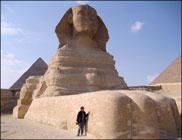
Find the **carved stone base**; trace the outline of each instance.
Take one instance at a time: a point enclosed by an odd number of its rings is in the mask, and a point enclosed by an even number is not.
[[[84,106],[86,112],[90,111],[90,113],[87,128],[88,132],[94,135],[98,138],[121,139],[142,139],[146,138],[147,139],[172,138],[176,138],[181,129],[180,126],[181,122],[180,121],[179,113],[177,109],[175,101],[171,98],[164,96],[151,92],[136,90],[102,90],[104,91],[93,92],[81,94],[64,96],[52,97],[46,97],[35,99],[33,99],[32,103],[28,111],[25,116],[25,119],[54,126],[63,129],[76,129],[78,126],[75,124],[78,111],[81,106]]]

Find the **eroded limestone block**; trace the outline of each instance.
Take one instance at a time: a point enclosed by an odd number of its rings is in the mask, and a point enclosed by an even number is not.
[[[109,138],[130,138],[130,129],[131,117],[130,98],[117,92],[109,93],[98,93],[99,96],[95,96],[97,93],[91,94],[85,93],[87,94],[71,95],[70,96],[48,97],[34,99],[26,115],[25,114],[25,119],[34,120],[32,121],[44,123],[62,128],[70,129],[78,127],[75,125],[77,112],[78,112],[78,108],[83,104],[86,108],[91,111],[89,119],[88,130],[95,134],[100,138],[106,137]],[[103,130],[101,132],[97,130]],[[38,104],[42,104],[41,106]]]
[[[24,118],[24,117],[28,110],[29,106],[30,105],[16,105],[18,106],[14,107],[13,112],[13,116],[17,118],[22,118],[20,119]]]
[[[79,110],[80,106],[85,106],[86,111],[90,111],[89,119],[88,124],[88,132],[93,134],[98,138],[103,138],[120,139],[118,138],[129,139],[134,138],[143,139],[176,138],[179,128],[178,126],[179,114],[176,110],[177,110],[176,103],[171,100],[171,99],[156,93],[144,91],[136,90],[102,90],[104,91],[91,92],[82,94],[62,96],[56,97],[46,97],[34,99],[28,111],[25,116],[25,119],[30,120],[36,122],[47,124],[64,129],[68,130],[77,128],[76,121],[76,117]]]
[[[172,97],[175,101],[177,105],[179,113],[180,113],[181,116],[182,114],[181,109],[182,111],[181,107],[182,99],[179,95],[178,97]]]
[[[140,93],[136,93],[134,89],[131,93],[131,91],[121,91],[121,93],[131,98],[131,103],[132,113],[131,118],[132,116],[132,122],[131,126],[132,132],[132,138],[137,139],[148,138],[152,138],[152,137],[156,139],[160,137],[159,130],[158,122],[155,107],[155,101],[153,100],[149,97],[144,94]]]
[[[138,94],[141,93],[146,95],[153,99],[155,102],[155,109],[157,114],[157,118],[159,123],[160,133],[160,138],[164,138],[164,139],[168,138],[173,138],[179,136],[179,135],[181,128],[181,123],[178,110],[176,104],[176,103],[173,99],[166,96],[161,95],[156,93],[151,94],[150,92],[142,91],[135,91],[137,95]]]
[[[18,106],[14,107],[13,112],[13,116],[15,116],[17,118],[24,118],[24,116],[26,113],[32,101],[32,95],[34,91],[37,87],[37,85],[39,82],[40,76],[30,76],[26,81],[26,82],[22,87],[20,93],[20,94],[17,105]]]

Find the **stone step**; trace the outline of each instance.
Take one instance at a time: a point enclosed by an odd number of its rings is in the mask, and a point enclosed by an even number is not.
[[[8,105],[6,104],[11,104],[17,101],[14,100],[12,99],[10,100],[1,100],[1,107],[4,106]]]
[[[1,101],[6,100],[14,100],[12,99],[16,100],[16,97],[14,96],[2,96],[1,99]]]
[[[68,62],[60,61],[62,62],[56,61],[58,62],[54,61],[54,63],[49,64],[48,68],[56,66],[61,67],[87,67],[98,68],[102,68],[106,69],[110,68],[111,69],[115,69],[113,64],[109,64],[99,63],[101,64],[83,62],[84,63],[79,62],[75,63],[77,62]]]
[[[100,59],[113,61],[113,56],[109,55],[104,55],[100,53],[94,53],[86,52],[82,52],[78,54],[74,53],[76,52],[71,52],[69,55],[68,53],[66,54],[60,53],[54,56],[56,59],[56,57],[59,58],[67,57],[78,58],[83,59],[85,58],[90,59],[94,59],[92,58],[96,59]]]
[[[114,65],[115,63],[115,61],[114,60],[104,59],[89,58],[83,58],[69,57],[61,57],[59,58],[55,58],[53,62],[52,60],[49,64],[52,64],[56,62],[63,63],[63,62],[66,63],[84,63],[99,64],[107,64]]]
[[[80,50],[81,49],[77,50],[69,49],[71,50],[60,50],[60,51],[58,50],[54,56],[54,57],[59,56],[66,56],[81,57],[85,57],[85,56],[93,58],[91,57],[100,58],[103,57],[101,58],[113,59],[113,56],[106,52],[99,51],[97,50],[98,51],[88,50],[82,50],[84,49]]]
[[[61,73],[65,74],[69,73],[67,74],[74,73],[84,73],[82,74],[90,73],[94,73],[109,74],[116,75],[117,77],[118,73],[115,69],[106,68],[108,69],[99,68],[95,68],[83,67],[56,67],[52,66],[51,69],[59,70]]]
[[[61,76],[53,78],[47,79],[46,78],[46,82],[47,86],[53,86],[51,85],[62,86],[67,86],[65,85],[72,86],[99,86],[103,87],[112,86],[112,84],[115,85],[116,83],[121,84],[122,84],[120,80],[116,78],[111,77],[107,78],[108,77],[104,78],[98,78],[91,80],[91,79],[89,80],[84,77],[78,77],[80,76],[76,77],[70,76],[66,77],[65,75],[63,76],[61,78]]]
[[[12,97],[13,95],[13,93],[11,92],[9,93],[1,93],[1,98],[6,97]]]
[[[99,90],[100,88],[92,86],[81,86],[77,87],[79,86],[73,87],[75,86],[60,87],[56,87],[52,86],[51,88],[51,86],[47,88],[44,93],[43,96],[46,96],[50,94],[50,90],[52,93],[53,91],[55,96],[55,92],[57,92],[62,95],[70,95],[75,94],[88,92],[95,91]]]
[[[62,79],[66,79],[66,78],[70,79],[71,78],[76,80],[79,79],[77,80],[82,79],[80,80],[84,79],[88,79],[88,77],[91,77],[93,79],[97,79],[101,80],[99,79],[109,80],[113,80],[118,79],[117,75],[107,74],[108,75],[104,74],[90,73],[85,73],[87,74],[78,72],[68,73],[64,73],[60,72],[60,73],[56,71],[54,72],[55,78],[59,78],[60,80]],[[54,73],[48,73],[46,74],[50,74],[50,75]]]
[[[60,95],[70,95],[80,93],[84,93],[93,91],[104,90],[109,90],[113,88],[107,88],[107,89],[105,88],[93,86],[67,86],[63,87],[49,86],[46,90],[44,94],[46,94],[46,91],[48,95],[50,92],[50,91],[53,92],[58,92],[62,94]]]

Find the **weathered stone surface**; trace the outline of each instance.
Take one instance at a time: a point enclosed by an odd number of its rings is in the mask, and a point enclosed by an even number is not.
[[[141,93],[146,95],[152,99],[155,100],[155,109],[156,111],[159,124],[160,132],[160,137],[163,138],[167,139],[177,137],[179,135],[181,128],[181,121],[179,115],[178,109],[177,108],[176,103],[173,98],[172,98],[155,93],[153,93],[142,91],[135,91],[135,94],[141,94]]]
[[[160,86],[162,88],[159,90],[154,91],[162,95],[171,97],[172,98],[175,100],[178,108],[179,113],[181,114],[181,92],[182,94],[181,89],[181,85],[182,87],[181,83],[158,83],[160,84],[156,84],[156,86]]]
[[[1,113],[10,112],[11,112],[16,105],[17,103],[17,99],[19,98],[19,94],[17,93],[20,92],[16,90],[12,91],[14,90],[5,89],[1,89]]]
[[[73,129],[77,127],[75,123],[76,119],[77,112],[79,111],[80,106],[85,106],[86,111],[90,111],[90,114],[88,124],[88,132],[94,135],[98,138],[124,138],[122,139],[133,138],[141,139],[145,138],[149,139],[150,138],[154,139],[163,138],[173,138],[177,137],[177,132],[181,129],[179,123],[180,125],[179,114],[175,102],[170,98],[151,92],[136,90],[104,90],[102,91],[92,92],[88,93],[73,95],[54,97],[46,97],[42,98],[34,99],[26,115],[25,114],[25,119],[33,121],[47,124],[52,125],[58,127],[62,129]]]
[[[179,97],[172,97],[175,101],[177,105],[178,109],[179,112],[182,117],[181,106],[182,100],[181,96]]]
[[[122,77],[119,77],[117,72],[114,66],[115,62],[110,54],[106,52],[106,43],[109,38],[107,30],[103,22],[97,14],[94,9],[87,5],[79,5],[69,9],[59,23],[56,28],[56,33],[60,42],[59,47],[55,54],[52,58],[48,66],[48,69],[44,75],[41,82],[40,81],[39,90],[36,90],[35,97],[42,96],[51,96],[68,95],[81,93],[101,90],[110,89],[126,89],[127,86]]]
[[[24,117],[27,112],[29,108],[29,105],[16,105],[18,106],[14,107],[13,112],[13,116],[20,119],[21,117],[21,119],[24,118]]]
[[[131,90],[144,90],[158,93],[165,96],[168,96],[174,99],[177,105],[179,113],[181,114],[181,98],[182,100],[181,95],[181,83],[161,83],[151,86],[137,86],[127,87]]]
[[[17,105],[18,106],[14,107],[13,112],[13,116],[15,116],[17,118],[24,118],[24,116],[26,113],[32,101],[32,97],[33,91],[37,88],[37,84],[38,84],[41,77],[42,76],[30,76],[27,80],[26,78],[26,82],[22,87],[20,93],[20,94]]]

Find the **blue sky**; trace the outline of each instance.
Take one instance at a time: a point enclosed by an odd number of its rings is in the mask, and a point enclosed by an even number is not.
[[[1,1],[1,88],[9,88],[31,65],[34,61],[40,57],[44,59],[46,63],[48,63],[58,48],[58,40],[54,31],[56,26],[64,14],[69,8],[78,4],[82,4],[86,3],[96,9],[98,14],[104,22],[109,32],[110,39],[107,44],[107,51],[112,55],[113,55],[116,62],[116,68],[120,76],[124,77],[126,83],[130,86],[143,85],[147,85],[171,63],[176,58],[181,54],[181,2],[177,1],[172,2],[162,1],[161,2],[155,1],[144,1],[140,2],[128,1],[117,1],[113,2],[105,1],[87,1],[83,2],[77,1],[38,1],[40,2],[32,1]]]

